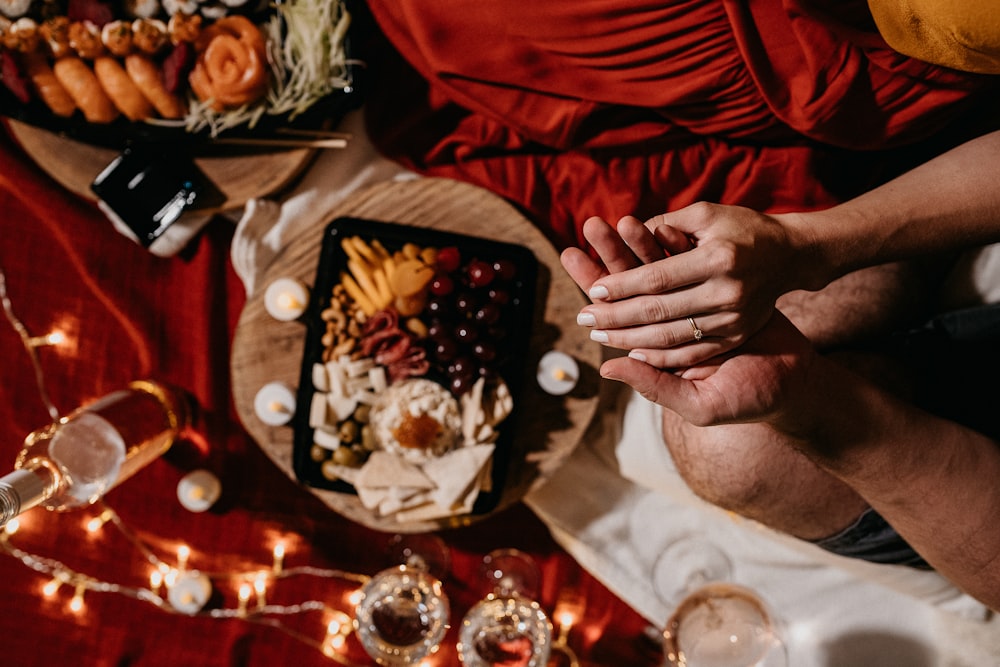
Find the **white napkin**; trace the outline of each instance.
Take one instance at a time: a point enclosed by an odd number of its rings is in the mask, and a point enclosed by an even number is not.
[[[323,149],[291,192],[280,203],[265,199],[252,199],[247,202],[242,217],[237,224],[231,248],[232,262],[250,297],[259,286],[259,277],[289,239],[321,220],[329,218],[331,210],[352,193],[379,182],[415,178],[415,174],[380,156],[367,139],[362,111],[349,112],[337,129],[352,135],[345,149]]]

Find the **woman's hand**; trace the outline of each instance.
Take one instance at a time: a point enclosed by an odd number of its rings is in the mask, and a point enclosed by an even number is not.
[[[591,337],[599,342],[632,352],[632,356],[659,368],[686,367],[740,346],[770,320],[777,297],[792,289],[822,287],[802,260],[794,233],[782,216],[770,216],[740,207],[699,203],[672,213],[656,216],[641,226],[635,218],[622,218],[617,233],[599,218],[586,221],[584,234],[605,265],[601,267],[579,251],[564,253],[564,268],[594,301],[580,312],[579,323],[592,329]]]

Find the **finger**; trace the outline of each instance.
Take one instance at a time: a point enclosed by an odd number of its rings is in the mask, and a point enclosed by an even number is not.
[[[669,257],[625,271],[614,271],[609,269],[609,275],[601,278],[594,283],[592,290],[599,288],[606,291],[607,296],[603,299],[613,301],[641,294],[658,294],[702,282],[711,277],[711,263],[704,258],[700,247],[693,250]]]
[[[602,219],[595,216],[584,222],[583,231],[584,236],[601,260],[609,273],[614,273],[627,270],[640,265],[640,263],[632,251],[614,228]]]
[[[584,292],[588,291],[595,280],[607,275],[607,270],[580,248],[571,247],[564,250],[560,256],[560,262],[567,273]]]
[[[716,303],[708,297],[698,302],[696,298],[699,292],[697,287],[664,294],[643,294],[613,302],[599,302],[587,305],[582,308],[581,313],[590,315],[587,321],[579,321],[580,324],[601,329],[619,329],[637,326],[649,325],[683,319],[693,312],[701,310],[708,312],[716,310]]]
[[[652,228],[652,233],[655,241],[667,252],[672,255],[676,255],[687,251],[693,249],[695,245],[691,238],[675,227],[668,224],[658,224]]]
[[[668,371],[660,370],[640,361],[626,357],[607,360],[600,368],[601,377],[627,384],[648,400],[674,411],[683,416],[691,412],[694,393],[693,382],[680,377]]]
[[[725,354],[737,346],[735,341],[727,338],[704,340],[698,343],[691,343],[668,349],[656,348],[652,349],[636,348],[629,351],[628,356],[633,359],[640,361],[659,369],[671,369],[684,368],[688,369],[681,375],[687,379],[700,378],[704,373],[694,374],[695,370],[701,371],[701,365],[707,361]]]
[[[664,248],[657,240],[649,229],[643,223],[633,216],[626,216],[618,221],[617,230],[622,239],[641,263],[648,264],[664,258],[667,254]]]
[[[712,223],[714,216],[725,207],[707,202],[697,202],[676,210],[654,216],[646,221],[646,226],[652,229],[661,225],[667,225],[689,238],[694,237]]]
[[[617,349],[663,349],[711,340],[707,332],[697,327],[710,324],[711,320],[707,318],[699,325],[693,325],[685,318],[670,321],[619,329],[590,329],[590,339]],[[718,338],[725,334],[722,330],[717,333]]]

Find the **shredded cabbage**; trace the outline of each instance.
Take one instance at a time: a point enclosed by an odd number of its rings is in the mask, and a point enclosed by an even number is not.
[[[188,113],[183,123],[189,132],[200,132],[207,129],[212,137],[228,129],[244,125],[251,128],[265,115],[287,115],[291,121],[322,98],[338,90],[349,91],[352,85],[344,43],[351,18],[342,0],[278,0],[275,13],[261,28],[267,42],[268,59],[272,74],[268,91],[262,100],[239,108],[218,112],[190,95]]]

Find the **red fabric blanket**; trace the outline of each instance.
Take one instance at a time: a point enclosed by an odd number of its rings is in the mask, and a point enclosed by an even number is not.
[[[904,57],[888,48],[876,31],[865,2],[811,3],[800,0],[691,0],[686,2],[567,0],[521,3],[492,0],[369,0],[372,17],[392,47],[373,38],[363,54],[371,63],[368,115],[372,138],[386,154],[423,173],[463,179],[493,190],[524,208],[558,245],[582,244],[581,223],[594,213],[612,220],[626,214],[649,216],[703,199],[773,211],[826,207],[866,189],[969,136],[990,99],[996,98],[998,79],[948,70]]]

